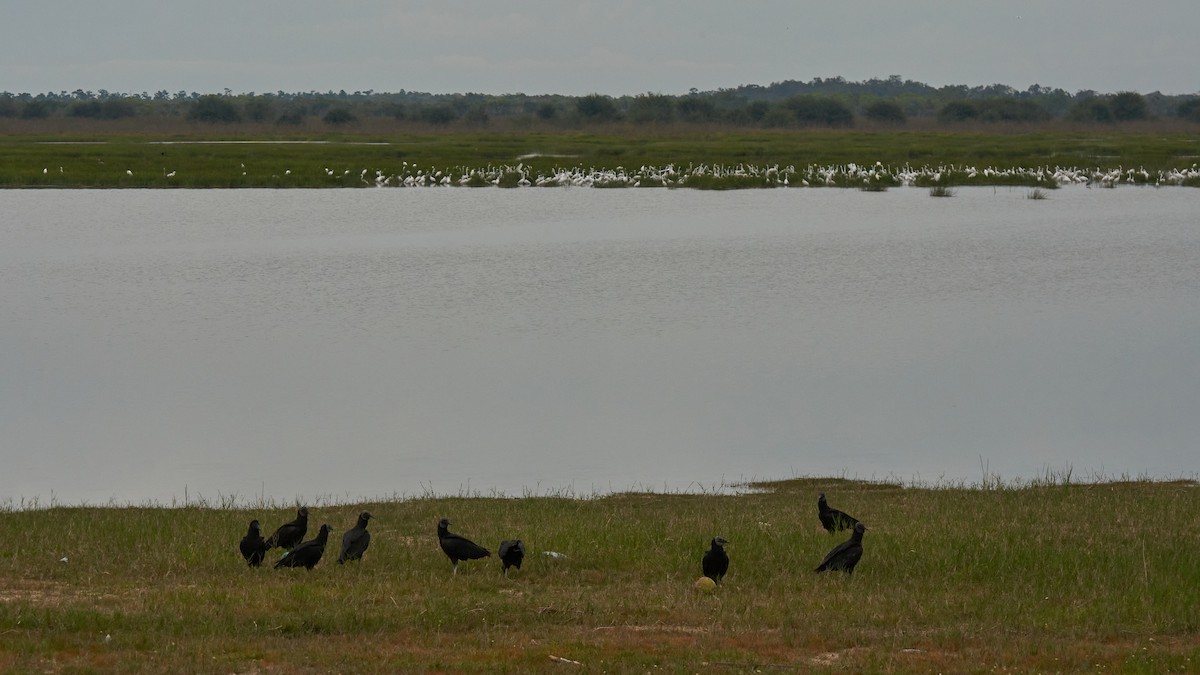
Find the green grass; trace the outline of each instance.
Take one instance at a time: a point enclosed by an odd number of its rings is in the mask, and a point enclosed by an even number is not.
[[[1150,173],[1191,167],[1200,153],[1200,137],[1177,131],[1123,131],[1105,129],[1089,131],[1041,131],[1026,133],[911,131],[777,131],[650,134],[640,131],[597,133],[456,133],[413,135],[282,135],[275,131],[249,137],[199,130],[188,133],[25,134],[0,135],[0,187],[97,187],[114,188],[361,187],[371,185],[376,171],[398,176],[407,171],[443,172],[457,178],[471,170],[507,171],[519,163],[531,178],[564,169],[638,171],[642,166],[688,168],[702,165],[728,167],[794,167],[801,173],[806,166],[882,165],[893,171],[906,167],[942,169],[940,184],[1013,184],[1037,186],[1039,181],[1026,175],[968,176],[966,167],[1007,169],[1069,167],[1109,169],[1120,166],[1144,168]],[[693,182],[692,187],[726,188],[774,186],[774,182],[732,177],[722,185],[712,180]],[[861,179],[838,184],[843,187],[858,187]]]
[[[375,514],[372,545],[361,564],[339,566],[326,559],[313,571],[246,568],[235,550],[251,517],[269,530],[293,516],[293,507],[55,508],[0,513],[0,672],[238,672],[524,672],[570,668],[550,656],[579,661],[587,672],[736,672],[780,668],[801,671],[981,672],[990,670],[1159,672],[1196,669],[1200,651],[1200,492],[1193,481],[1075,484],[1063,477],[1017,485],[912,487],[834,479],[798,479],[755,486],[762,490],[739,495],[625,494],[580,499],[546,496],[518,498],[426,497],[378,503],[313,506],[312,527],[329,521],[337,541],[363,507]],[[868,524],[864,557],[853,577],[817,575],[810,571],[844,534],[828,535],[816,523],[817,492]],[[463,563],[456,578],[436,544],[435,523],[442,515],[453,518],[453,529],[493,549],[502,538],[521,537],[528,550],[525,566],[505,581],[495,558]],[[731,573],[714,595],[692,589],[707,541],[717,533],[730,540]],[[568,556],[557,561],[541,554],[552,549]]]

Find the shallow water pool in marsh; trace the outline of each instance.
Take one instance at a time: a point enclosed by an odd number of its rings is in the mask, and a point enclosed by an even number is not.
[[[913,187],[872,194],[835,188],[743,191],[447,188],[400,190],[0,190],[0,503],[167,503],[185,498],[356,499],[402,494],[710,489],[727,481],[826,474],[925,481],[980,479],[984,468],[1005,478],[1029,478],[1070,468],[1076,475],[1195,476],[1200,461],[1200,190],[1063,188],[1031,201],[1025,189],[969,188],[941,200]]]

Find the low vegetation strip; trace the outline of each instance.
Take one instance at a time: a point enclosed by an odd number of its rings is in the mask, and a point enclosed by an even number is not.
[[[917,672],[1050,671],[1170,672],[1195,670],[1200,654],[1200,491],[1195,481],[1074,483],[1062,478],[1010,485],[918,487],[840,479],[805,478],[761,484],[741,494],[619,494],[580,499],[561,497],[424,497],[357,504],[308,504],[313,524],[330,523],[336,542],[365,509],[371,513],[372,543],[361,559],[340,565],[328,554],[313,570],[247,566],[237,548],[251,518],[268,531],[296,516],[296,506],[62,507],[0,511],[0,632],[0,669],[9,672],[523,672],[580,668],[589,672],[736,672],[760,669]],[[848,531],[827,532],[818,517],[817,496],[824,491],[832,505],[866,524],[861,560],[851,575],[813,570]],[[505,576],[496,556],[460,562],[457,575],[438,544],[437,523],[451,517],[455,530],[493,551],[502,539],[523,539],[525,563]],[[696,589],[702,557],[717,535],[727,541],[728,571],[711,593]]]
[[[717,189],[768,187],[886,187],[894,185],[1024,185],[1044,188],[1071,182],[1152,185],[1200,185],[1200,138],[1187,133],[1079,132],[1013,134],[989,133],[819,131],[811,132],[764,132],[665,135],[557,133],[382,136],[257,137],[118,135],[0,136],[0,188],[314,188],[436,186],[500,187],[586,185],[598,187],[685,187]]]

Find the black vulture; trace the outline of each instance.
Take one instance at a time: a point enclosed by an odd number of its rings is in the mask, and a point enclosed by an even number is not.
[[[303,567],[310,570],[319,562],[323,555],[327,543],[330,530],[329,525],[323,523],[316,538],[302,543],[284,554],[275,564],[274,568],[289,567]]]
[[[509,572],[509,567],[515,567],[520,570],[525,551],[522,540],[505,540],[499,544],[498,554],[502,562],[502,570],[506,578]]]
[[[249,566],[254,567],[260,566],[268,548],[261,534],[260,525],[259,521],[255,519],[250,522],[247,534],[240,540],[240,549],[241,553],[247,562]]]
[[[356,526],[344,533],[337,563],[342,564],[347,561],[360,560],[369,545],[371,536],[367,529],[368,520],[373,517],[369,512],[364,511],[359,514]]]
[[[296,519],[279,527],[266,541],[267,549],[278,547],[290,549],[300,543],[307,532],[308,518],[308,509],[302,506],[298,510]]]
[[[440,547],[449,558],[454,566],[454,574],[456,574],[459,561],[477,559],[490,556],[490,551],[461,536],[448,531],[449,520],[443,517],[438,523],[438,535]]]
[[[815,570],[817,572],[842,570],[850,575],[861,558],[863,553],[862,539],[867,527],[860,522],[856,522],[851,538],[835,546]]]
[[[718,535],[711,540],[711,547],[704,555],[702,559],[703,576],[710,578],[715,582],[720,583],[723,576],[727,573],[729,565],[729,558],[723,547],[729,542]]]
[[[818,500],[818,513],[820,521],[823,527],[830,533],[844,529],[851,528],[859,522],[857,519],[839,510],[829,507],[824,493],[820,493]]]

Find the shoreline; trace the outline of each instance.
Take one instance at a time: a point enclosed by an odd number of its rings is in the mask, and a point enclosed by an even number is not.
[[[1200,474],[1181,472],[1176,476],[1118,475],[1095,474],[1078,479],[1069,469],[1030,478],[1002,478],[996,474],[973,480],[966,479],[905,480],[895,476],[870,477],[795,475],[789,478],[722,481],[707,484],[697,483],[678,489],[634,485],[606,490],[576,491],[573,487],[547,488],[543,491],[524,489],[512,492],[493,489],[460,489],[456,492],[425,491],[420,493],[348,497],[324,495],[240,499],[235,496],[218,494],[215,498],[187,494],[170,502],[150,500],[121,502],[114,498],[102,503],[58,501],[55,497],[45,503],[38,497],[0,498],[0,514],[42,512],[59,509],[139,510],[179,511],[196,509],[231,512],[254,510],[286,510],[301,502],[321,508],[343,509],[371,504],[400,505],[433,500],[564,500],[584,503],[624,496],[673,497],[735,497],[772,492],[777,486],[797,482],[845,482],[887,489],[974,492],[1035,490],[1047,488],[1098,487],[1127,485],[1200,487]]]

